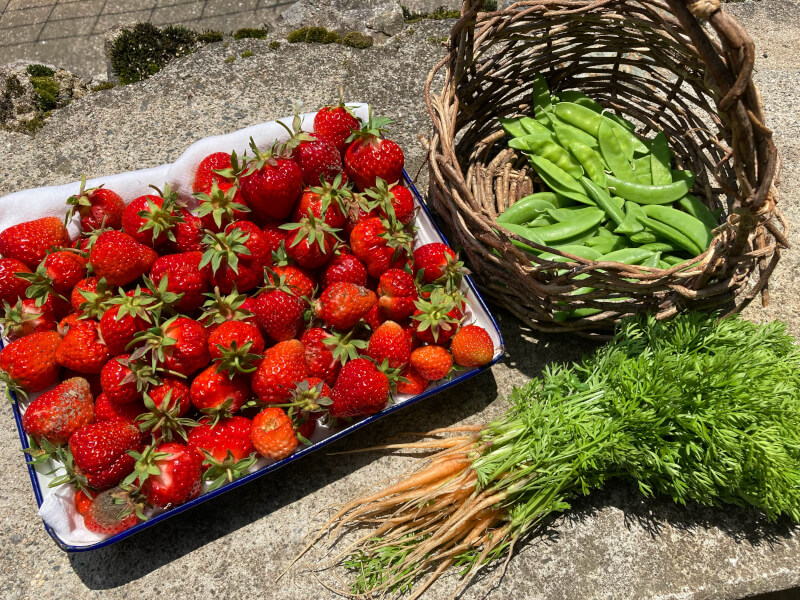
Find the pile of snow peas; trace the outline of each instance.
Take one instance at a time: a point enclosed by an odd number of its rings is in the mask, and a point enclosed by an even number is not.
[[[719,217],[690,192],[695,180],[693,172],[671,169],[672,154],[663,131],[648,140],[634,134],[634,125],[578,91],[568,90],[552,95],[544,79],[538,75],[534,82],[533,98],[534,116],[499,120],[510,138],[509,146],[527,155],[532,167],[550,190],[523,197],[498,217],[498,225],[524,239],[590,260],[618,262],[666,269],[702,254],[710,245]],[[515,245],[544,259],[562,262],[565,257],[537,250],[514,239]]]

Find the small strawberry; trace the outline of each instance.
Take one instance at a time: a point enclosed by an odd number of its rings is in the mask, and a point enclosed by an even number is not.
[[[413,195],[409,189],[398,183],[389,185],[382,179],[378,177],[375,187],[366,190],[364,194],[376,203],[378,216],[386,218],[394,218],[404,225],[410,224],[413,220],[415,216],[415,208]]]
[[[65,220],[66,225],[72,220],[74,213],[78,214],[80,218],[80,227],[82,231],[88,231],[106,227],[113,229],[119,229],[122,225],[122,216],[125,206],[123,199],[116,193],[102,185],[95,188],[85,189],[86,183],[86,177],[82,174],[80,190],[77,195],[70,196],[67,200],[69,207]]]
[[[324,289],[337,282],[349,282],[363,287],[367,285],[368,274],[364,265],[360,260],[353,255],[348,253],[339,253],[334,256],[321,271],[320,276],[320,285]]]
[[[140,453],[132,452],[136,462],[133,472],[126,478],[124,483],[129,485],[138,480],[138,484],[148,503],[154,507],[164,509],[182,504],[198,496],[201,491],[201,473],[202,455],[181,443],[169,442],[156,447],[148,446]]]
[[[23,393],[42,391],[57,381],[59,365],[56,361],[56,351],[61,341],[61,337],[57,332],[49,331],[48,332],[34,333],[14,341],[0,350],[0,379],[6,383],[10,390],[19,391]]]
[[[396,221],[386,220],[376,217],[370,217],[358,223],[350,234],[350,243],[353,254],[365,264],[369,275],[373,277],[378,277],[391,267],[402,268],[407,260],[412,239],[410,234],[404,230],[403,225]]]
[[[84,378],[72,378],[61,383],[54,388],[38,396],[27,408],[21,420],[26,433],[39,443],[43,437],[55,445],[61,445],[66,444],[71,436],[80,428],[94,420],[94,404],[89,384]]]
[[[205,295],[207,299],[203,305],[203,312],[199,320],[206,324],[210,335],[217,326],[228,321],[242,321],[256,326],[256,320],[252,309],[255,303],[253,299],[241,294],[234,288],[229,295],[222,296],[218,287],[213,292]]]
[[[279,460],[287,457],[292,454],[299,444],[292,421],[282,408],[274,407],[268,407],[256,415],[253,419],[251,429],[251,438],[255,448],[261,455],[274,460]]]
[[[232,168],[232,158],[236,158],[235,152],[233,155],[223,152],[216,152],[205,157],[198,166],[195,175],[192,188],[194,192],[198,192],[209,193],[215,183],[219,186],[227,189],[233,186],[232,177],[227,177],[220,174],[219,171],[224,171]]]
[[[428,299],[421,298],[415,302],[416,308],[412,317],[415,323],[415,334],[422,342],[430,344],[445,344],[456,332],[463,317],[461,310],[457,307],[453,296],[444,292],[442,288],[435,288]]]
[[[205,327],[199,322],[186,317],[177,316],[136,335],[135,341],[137,347],[131,357],[136,360],[149,354],[150,362],[154,368],[163,368],[169,371],[188,376],[210,363],[207,342],[208,337]]]
[[[182,417],[188,413],[191,407],[190,388],[182,379],[167,376],[162,378],[161,382],[157,385],[150,388],[148,395],[153,404],[159,409],[165,411],[174,412],[174,417]]]
[[[330,260],[338,238],[336,234],[339,230],[329,225],[310,212],[297,223],[288,223],[280,227],[291,232],[285,242],[286,254],[301,267],[308,269],[315,269],[322,266]]]
[[[287,286],[284,279],[277,276],[273,273],[267,273],[268,282],[261,293],[255,299],[254,313],[260,330],[271,339],[279,342],[297,337],[304,324],[304,314],[308,304],[304,300],[292,293],[291,289]]]
[[[343,168],[341,154],[332,142],[323,137],[319,137],[311,133],[301,131],[301,118],[296,114],[293,120],[292,130],[285,126],[282,122],[277,121],[289,131],[290,137],[285,146],[291,153],[291,157],[299,166],[303,175],[303,180],[306,185],[316,185],[323,181],[333,181],[336,177],[341,175]]]
[[[130,361],[130,354],[122,354],[108,361],[103,367],[100,373],[100,382],[104,393],[110,401],[116,404],[128,404],[141,399],[143,391],[150,385],[157,385],[158,381],[150,365],[142,362]]]
[[[3,304],[4,314],[0,321],[3,328],[3,334],[8,340],[12,341],[37,332],[54,331],[58,326],[54,315],[49,305],[36,306],[36,301],[32,299],[19,300],[13,307],[4,301]]]
[[[150,277],[155,284],[159,284],[163,278],[167,279],[166,289],[170,292],[181,295],[180,299],[174,304],[175,309],[184,313],[189,313],[201,307],[205,300],[205,294],[210,291],[210,281],[211,271],[207,268],[199,268],[203,258],[202,252],[185,252],[183,253],[161,256],[155,260],[150,270]]]
[[[92,247],[89,260],[94,270],[94,275],[98,278],[105,278],[108,285],[114,287],[127,285],[149,271],[157,256],[156,252],[151,248],[138,242],[126,233],[110,230],[100,234]]]
[[[104,365],[112,356],[101,336],[98,322],[93,320],[81,320],[75,322],[69,329],[56,350],[56,361],[62,366],[80,373],[100,373]]]
[[[356,131],[360,128],[360,123],[359,119],[355,117],[351,110],[341,102],[336,105],[324,106],[314,117],[314,133],[319,137],[329,140],[342,155],[347,147],[347,139]]]
[[[413,252],[413,263],[414,275],[420,277],[423,283],[443,282],[449,279],[457,289],[463,271],[463,263],[459,262],[455,253],[446,245],[442,243],[436,242],[422,245]]]
[[[494,355],[494,344],[488,332],[482,327],[472,324],[461,327],[451,340],[450,349],[455,363],[464,367],[479,367],[489,363]]]
[[[367,349],[367,355],[379,364],[386,360],[388,361],[388,366],[393,369],[403,369],[408,365],[411,353],[411,345],[407,334],[401,326],[393,321],[386,321],[377,328],[370,337]]]
[[[268,266],[274,264],[274,257],[276,253],[280,252],[283,244],[290,233],[281,228],[283,221],[272,220],[268,220],[263,223],[262,232],[269,249],[269,257],[267,261]]]
[[[77,489],[75,496],[75,503],[76,511],[81,515],[85,515],[88,511],[94,499],[95,494],[91,492],[88,492],[83,489]]]
[[[89,486],[100,491],[108,489],[118,484],[134,468],[135,460],[127,452],[131,450],[137,450],[141,443],[139,428],[125,421],[103,421],[87,424],[70,436],[69,446],[77,473],[84,476]]]
[[[442,379],[448,375],[453,365],[452,357],[445,347],[435,345],[427,345],[415,349],[411,354],[410,364],[411,368],[428,381],[434,381]]]
[[[144,440],[148,435],[151,440],[158,442],[162,441],[169,442],[179,437],[184,440],[188,439],[187,430],[197,425],[195,421],[185,417],[191,408],[190,394],[189,387],[181,380],[171,377],[165,377],[160,385],[152,387],[149,392],[144,393],[142,399],[145,409],[135,418]]]
[[[288,409],[287,413],[294,425],[299,440],[305,444],[310,444],[308,438],[315,432],[318,419],[327,413],[327,409],[332,403],[331,397],[332,393],[331,388],[319,378],[311,377],[297,384],[286,405]]]
[[[263,354],[265,346],[264,339],[256,325],[242,321],[227,321],[220,324],[208,337],[209,353],[212,360],[223,358],[225,352],[234,349],[243,350],[248,343],[247,352],[258,355]]]
[[[401,372],[400,378],[397,383],[397,390],[398,394],[405,394],[415,396],[424,392],[427,387],[429,382],[412,368],[410,367]]]
[[[285,284],[294,295],[300,297],[312,298],[316,284],[314,277],[310,272],[302,268],[291,265],[282,266],[278,265],[273,268],[273,272],[279,279],[283,280]]]
[[[206,458],[203,464],[205,480],[211,482],[206,489],[213,490],[227,482],[233,481],[247,474],[255,462],[255,448],[251,439],[252,424],[250,419],[238,415],[221,419],[214,424],[209,418],[204,420],[189,433],[187,446],[202,454]]]
[[[378,305],[382,315],[389,319],[400,322],[412,315],[415,309],[415,303],[418,298],[418,294],[414,279],[409,273],[401,269],[392,269],[388,270],[381,274],[377,291],[378,297]]]
[[[133,527],[145,518],[139,506],[132,500],[129,492],[118,487],[98,493],[84,514],[84,525],[89,531],[107,535],[115,535]]]
[[[350,143],[344,155],[345,169],[350,180],[354,182],[358,189],[363,190],[374,187],[378,177],[389,183],[395,183],[401,180],[403,175],[404,157],[402,150],[398,144],[383,137],[385,126],[392,122],[388,118],[373,118],[371,114],[368,123],[361,129],[353,133],[349,139]]]
[[[143,401],[140,398],[133,402],[125,404],[119,404],[111,401],[106,394],[102,393],[95,398],[94,408],[95,422],[108,421],[123,421],[135,424],[137,417],[147,411]]]
[[[342,367],[332,391],[330,413],[334,417],[352,417],[373,414],[383,409],[388,403],[390,388],[389,380],[386,374],[377,368],[371,360],[364,358],[358,358],[348,362]]]
[[[87,259],[77,252],[65,250],[50,253],[34,273],[22,273],[18,276],[32,283],[25,293],[32,298],[42,297],[46,301],[48,292],[64,296],[69,296],[74,288],[82,279],[86,277]]]
[[[237,186],[230,184],[224,185],[218,185],[216,177],[207,192],[197,192],[193,195],[199,200],[197,215],[201,219],[203,227],[214,232],[222,231],[229,223],[246,219],[250,209],[245,205]]]
[[[82,312],[84,308],[83,305],[88,302],[86,294],[97,294],[98,288],[98,278],[91,276],[81,280],[75,285],[70,294],[70,301],[73,311],[78,312]],[[103,302],[111,298],[113,294],[108,290],[107,297],[103,298]],[[91,317],[101,316],[102,313],[89,315]],[[98,307],[102,302],[97,302]]]
[[[309,376],[321,379],[330,386],[334,385],[340,366],[339,361],[334,358],[333,349],[333,344],[325,343],[325,340],[332,337],[330,333],[319,327],[314,327],[305,331],[300,340],[303,344]]]
[[[18,260],[11,258],[0,258],[0,301],[5,301],[12,305],[16,303],[18,299],[27,297],[25,293],[31,282],[16,275],[19,273],[31,273],[31,270],[23,263]]]
[[[35,269],[45,258],[47,253],[52,249],[60,249],[68,243],[67,233],[62,222],[56,217],[45,217],[38,219],[24,222],[10,227],[0,232],[0,254],[4,257],[18,260],[26,265],[30,269]]]
[[[225,372],[218,372],[215,364],[203,370],[193,379],[190,389],[190,396],[192,404],[199,410],[216,418],[220,416],[230,416],[239,410],[249,398],[251,394],[249,381],[246,376],[235,374],[231,376]]]
[[[253,390],[264,403],[280,403],[289,398],[296,383],[308,377],[308,369],[305,358],[305,351],[303,345],[300,341],[294,339],[280,342],[267,350],[253,377],[251,385]]]
[[[156,305],[153,296],[143,293],[138,289],[130,293],[113,297],[106,303],[107,308],[99,322],[100,333],[112,356],[124,353],[137,334],[147,329],[154,322],[151,312]]]
[[[337,176],[332,183],[324,182],[319,186],[306,188],[303,193],[292,214],[292,220],[297,222],[310,214],[318,219],[322,219],[325,223],[334,228],[341,228],[345,225],[346,219],[345,215],[342,211],[342,207],[346,204],[351,194],[347,186],[342,183],[341,177]]]
[[[166,183],[163,192],[154,186],[149,186],[157,191],[158,195],[149,194],[137,197],[128,204],[123,213],[122,224],[123,231],[140,243],[154,248],[163,244],[168,240],[175,241],[175,236],[172,230],[177,223],[181,222],[183,218],[177,207],[177,194],[175,194]]]
[[[158,246],[159,254],[195,252],[201,252],[205,249],[203,243],[205,232],[204,224],[201,218],[193,214],[184,208],[177,209],[180,219],[174,225],[170,231],[175,240],[169,237],[162,245]]]
[[[367,314],[376,302],[376,294],[369,289],[346,282],[338,282],[325,289],[317,301],[316,308],[317,314],[329,326],[344,330],[351,328]]]
[[[296,162],[280,154],[275,148],[265,153],[260,152],[251,137],[251,146],[255,157],[248,166],[247,171],[239,177],[239,189],[247,205],[259,220],[273,219],[284,220],[291,212],[302,192],[303,184],[303,174]]]
[[[244,293],[256,288],[263,279],[263,266],[243,259],[250,256],[251,252],[246,243],[250,237],[250,232],[228,227],[224,233],[210,233],[205,236],[204,241],[206,248],[200,263],[200,269],[210,265],[213,283],[223,294],[229,294],[234,288]]]

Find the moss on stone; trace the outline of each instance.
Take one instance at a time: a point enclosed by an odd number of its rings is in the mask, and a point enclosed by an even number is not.
[[[242,57],[240,58],[248,58],[253,56],[254,54],[254,52],[250,50],[243,51],[240,56]]]
[[[53,77],[55,73],[53,69],[44,65],[38,64],[29,64],[26,68],[26,73],[32,77]]]
[[[401,5],[404,19],[407,23],[413,23],[418,22],[424,19],[440,20],[460,17],[460,11],[448,9],[443,6],[429,13],[413,12],[406,7]]]
[[[320,43],[325,44],[342,42],[341,36],[337,33],[320,26],[313,26],[311,27],[303,27],[293,31],[287,35],[287,40],[291,43],[297,43],[301,42],[308,43]]]
[[[498,6],[496,0],[484,0],[483,5],[479,8],[479,12],[492,12],[497,10]]]
[[[197,35],[197,42],[204,44],[208,44],[223,41],[224,37],[223,33],[219,31],[210,29],[207,29]]]
[[[115,83],[107,81],[96,84],[90,88],[92,92],[102,91],[114,88],[116,85]]]
[[[113,43],[110,53],[110,62],[121,83],[126,84],[140,81],[156,73],[172,59],[194,52],[197,42],[197,33],[183,26],[168,26],[161,29],[149,23],[138,23],[130,30],[124,30]]]
[[[31,77],[30,81],[35,91],[37,108],[43,111],[50,110],[57,107],[58,102],[59,86],[58,82],[52,77]]]
[[[265,28],[243,28],[234,32],[233,36],[235,40],[246,39],[266,39],[269,31]]]
[[[24,93],[24,89],[19,79],[14,75],[10,75],[12,76],[7,77],[5,87],[6,94],[10,96],[19,96]]]
[[[280,48],[280,42],[276,41],[278,40],[274,40],[269,43],[269,48],[273,50],[276,50]]]
[[[38,116],[25,121],[20,124],[22,131],[30,135],[33,135],[37,132],[43,127],[44,123],[44,119]]]
[[[346,46],[361,49],[372,47],[374,45],[374,41],[371,36],[358,32],[350,32],[344,36],[342,43]]]
[[[227,64],[232,63],[236,60],[236,56],[230,56],[226,58],[225,58],[223,62]]]

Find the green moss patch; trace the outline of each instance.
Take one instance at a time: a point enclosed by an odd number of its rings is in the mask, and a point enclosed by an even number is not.
[[[324,27],[318,26],[303,27],[293,31],[288,34],[287,39],[290,43],[320,43],[324,44],[333,43],[340,43],[342,40],[338,33],[329,30]]]
[[[130,30],[123,31],[113,43],[110,53],[110,60],[113,69],[123,85],[143,80],[156,73],[171,60],[193,52],[197,44],[197,33],[183,26],[168,26],[161,29],[149,23],[138,23]]]
[[[248,58],[253,56],[254,54],[254,52],[250,50],[243,51],[240,56],[242,57],[240,58]]]
[[[38,64],[31,64],[26,67],[26,73],[32,77],[53,77],[55,73],[53,69],[44,65]]]
[[[107,82],[102,82],[95,85],[91,87],[91,91],[95,92],[107,90],[116,87],[116,83],[105,81]]]
[[[246,39],[266,39],[268,32],[267,28],[243,28],[234,32],[233,36],[235,40]]]
[[[342,43],[346,46],[360,49],[364,49],[373,46],[374,42],[372,37],[359,32],[350,32],[344,36]]]
[[[207,29],[197,35],[197,40],[199,43],[206,44],[214,43],[223,41],[224,37],[223,33],[216,30]]]
[[[278,40],[274,40],[269,43],[269,48],[273,50],[276,50],[280,48],[280,42],[276,41]]]
[[[56,108],[58,103],[59,85],[57,81],[52,77],[31,77],[30,81],[34,89],[36,96],[36,102],[38,110],[47,111]]]

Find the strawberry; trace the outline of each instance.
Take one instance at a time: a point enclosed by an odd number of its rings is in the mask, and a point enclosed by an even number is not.
[[[296,162],[277,153],[274,149],[266,153],[260,152],[251,137],[251,146],[256,157],[250,164],[247,171],[239,177],[239,189],[246,203],[258,219],[285,219],[291,212],[302,192],[303,184],[303,174]]]
[[[162,383],[156,386],[152,386],[149,391],[143,394],[142,399],[145,410],[135,418],[144,440],[149,435],[150,440],[170,442],[178,436],[185,440],[188,438],[187,429],[195,426],[197,422],[184,417],[192,407],[189,388],[182,380],[172,377],[164,377]]]
[[[73,457],[76,472],[85,477],[89,486],[100,491],[108,489],[118,484],[134,468],[135,460],[127,452],[131,450],[136,450],[140,447],[141,441],[139,429],[134,424],[123,421],[104,421],[87,424],[70,436],[69,447]]]
[[[45,258],[47,252],[54,248],[59,249],[65,246],[68,242],[67,233],[62,222],[56,217],[45,217],[38,219],[24,222],[10,227],[0,232],[0,255],[18,260],[26,265],[30,269],[35,269]]]
[[[371,330],[376,330],[387,318],[384,314],[380,309],[377,302],[368,313],[364,316],[364,320]]]
[[[464,367],[479,367],[489,363],[494,355],[494,344],[488,332],[482,327],[472,324],[461,327],[451,340],[450,349],[455,363]]]
[[[157,407],[166,411],[174,411],[176,417],[182,417],[188,413],[191,407],[190,387],[182,380],[175,377],[163,377],[160,384],[151,387],[149,391],[149,397],[153,403]]]
[[[334,228],[340,228],[344,226],[346,221],[345,215],[342,211],[342,206],[346,204],[350,193],[348,188],[342,184],[341,177],[337,177],[332,183],[323,182],[321,186],[306,188],[303,193],[292,214],[292,220],[297,222],[310,214],[318,219],[322,219],[325,223]]]
[[[344,154],[345,169],[349,179],[354,182],[358,189],[363,190],[374,187],[378,177],[389,183],[395,183],[401,180],[403,175],[404,157],[402,150],[398,144],[383,137],[385,127],[392,121],[385,118],[373,118],[371,114],[368,123],[361,129],[353,133],[350,138],[351,142]]]
[[[224,233],[208,233],[204,238],[206,248],[200,263],[200,269],[210,265],[214,285],[218,287],[222,293],[229,294],[234,288],[244,293],[256,288],[263,279],[263,263],[259,264],[245,259],[252,254],[246,244],[251,234],[245,231],[229,226]]]
[[[306,185],[316,185],[323,181],[333,181],[343,170],[341,154],[332,142],[324,137],[320,137],[308,132],[303,132],[301,128],[301,120],[298,114],[294,116],[291,130],[279,121],[290,133],[290,137],[286,144],[286,148],[291,151],[291,157],[299,166],[303,175],[303,180]]]
[[[241,416],[234,416],[229,418],[221,419],[213,425],[207,418],[191,431],[186,445],[206,457],[202,467],[205,469],[204,480],[211,482],[206,489],[213,490],[227,482],[233,481],[247,474],[255,461],[255,448],[250,437],[252,425],[251,420]]]
[[[301,338],[305,351],[305,357],[309,376],[320,379],[330,386],[334,385],[340,366],[340,362],[333,357],[333,345],[325,343],[326,339],[331,338],[331,334],[319,327],[313,327],[304,332]]]
[[[327,263],[330,259],[338,238],[336,234],[339,230],[332,227],[322,220],[309,213],[301,219],[299,223],[288,223],[280,227],[291,232],[285,242],[286,254],[302,268],[315,269]]]
[[[253,419],[251,429],[251,438],[255,448],[261,455],[274,460],[279,460],[287,457],[292,454],[299,444],[292,421],[282,408],[274,407],[268,407],[256,415]]]
[[[148,385],[156,385],[158,381],[155,376],[150,365],[130,360],[130,354],[122,354],[108,361],[103,367],[100,373],[100,383],[103,391],[111,402],[118,404],[128,404],[141,399],[142,393]]]
[[[426,345],[416,349],[411,353],[410,364],[411,368],[421,376],[430,381],[435,381],[446,377],[452,368],[453,362],[451,355],[446,348],[436,345]]]
[[[193,183],[193,192],[198,192],[209,193],[215,183],[226,190],[233,186],[232,178],[226,177],[218,173],[218,171],[224,171],[232,168],[232,155],[224,152],[216,152],[205,157],[198,165]],[[233,158],[237,158],[234,152]]]
[[[327,412],[327,408],[332,404],[331,396],[332,392],[329,386],[319,378],[311,377],[297,384],[289,399],[289,407],[287,413],[294,425],[299,440],[306,444],[310,443],[308,439],[316,430],[317,420]]]
[[[147,329],[153,321],[151,311],[157,306],[154,298],[138,289],[125,294],[113,297],[107,304],[107,308],[99,322],[99,330],[112,356],[124,353],[132,342],[137,334]]]
[[[86,274],[86,259],[73,252],[65,251],[50,253],[33,273],[18,273],[18,277],[27,280],[30,284],[25,291],[26,297],[35,299],[38,306],[47,305],[53,312],[56,318],[62,318],[70,311],[71,306],[65,297],[71,294],[73,288]]]
[[[62,366],[80,373],[100,373],[104,365],[112,355],[101,336],[98,322],[93,320],[83,320],[74,322],[56,349],[56,361]]]
[[[314,116],[314,132],[318,138],[326,138],[340,153],[344,153],[347,146],[347,140],[352,134],[360,128],[360,121],[355,117],[350,109],[341,102],[337,105],[325,106]]]
[[[59,365],[56,361],[56,352],[61,342],[61,337],[57,332],[48,331],[39,333],[34,333],[14,341],[0,350],[0,378],[12,389],[23,393],[42,391],[57,381]]]
[[[405,394],[415,396],[424,392],[427,387],[429,382],[412,368],[408,368],[401,372],[400,378],[397,383],[397,392],[400,394]]]
[[[251,384],[253,390],[264,403],[280,403],[289,398],[296,383],[308,377],[308,368],[306,364],[304,347],[300,341],[294,339],[280,342],[267,350],[253,377]]]
[[[269,250],[269,257],[266,263],[270,265],[274,263],[273,256],[280,251],[282,245],[290,233],[281,228],[282,221],[272,220],[268,220],[263,223],[262,231]]]
[[[186,317],[177,316],[136,335],[137,345],[142,344],[133,352],[132,357],[136,360],[150,353],[151,363],[154,367],[160,367],[172,372],[188,376],[205,366],[210,362],[207,344],[207,334],[204,326],[199,322]]]
[[[212,360],[223,358],[223,352],[232,348],[243,349],[249,343],[246,351],[256,354],[263,354],[265,346],[264,340],[257,326],[243,321],[226,321],[218,326],[208,337],[209,354]]]
[[[138,479],[140,489],[149,504],[156,508],[164,509],[182,504],[198,496],[201,491],[201,471],[202,457],[199,453],[183,444],[170,442],[155,447],[149,446],[140,453],[133,453],[136,460],[134,471],[126,478],[125,483],[129,484]]]
[[[313,298],[316,282],[312,274],[306,270],[296,266],[291,265],[281,266],[274,266],[273,271],[276,276],[285,282],[285,284],[294,295],[300,297]]]
[[[9,340],[15,340],[37,332],[52,331],[56,330],[57,324],[54,314],[48,305],[36,306],[35,299],[18,300],[14,307],[3,301],[4,315],[0,320],[4,335]]]
[[[453,296],[446,293],[440,288],[435,288],[428,299],[420,299],[415,302],[415,310],[412,316],[415,326],[414,332],[417,338],[426,344],[445,344],[456,332],[460,322],[463,318],[463,314],[456,304]]]
[[[112,402],[105,393],[101,393],[96,398],[94,405],[95,422],[108,421],[123,421],[135,424],[136,418],[148,410],[140,398],[133,402],[125,404],[120,404]]]
[[[390,388],[389,380],[385,373],[378,369],[371,360],[364,358],[358,358],[348,362],[342,367],[332,391],[330,413],[334,417],[353,417],[377,413],[385,407],[388,401]]]
[[[371,217],[363,220],[355,226],[350,235],[350,243],[353,254],[366,265],[368,274],[373,277],[378,277],[387,270],[394,267],[401,268],[406,262],[412,240],[410,234],[404,231],[403,227],[398,221],[389,221],[376,217]]]
[[[158,195],[149,194],[137,197],[128,204],[123,213],[122,224],[123,231],[140,243],[154,248],[163,244],[168,240],[175,241],[175,236],[172,230],[177,223],[181,222],[183,218],[176,205],[177,195],[166,184],[163,192],[154,186],[150,186],[157,191]]]
[[[105,278],[108,285],[114,287],[127,285],[149,271],[157,256],[156,252],[151,248],[138,242],[126,233],[111,230],[101,233],[97,238],[91,250],[89,260],[94,270],[94,275],[98,278]]]
[[[393,369],[403,369],[408,365],[411,353],[411,344],[407,334],[401,326],[393,321],[384,321],[373,333],[370,337],[367,349],[367,355],[379,364],[386,360],[388,361],[388,366]]]
[[[304,314],[308,304],[302,299],[294,294],[282,278],[276,276],[272,273],[267,275],[268,283],[256,298],[254,310],[259,328],[265,335],[278,342],[295,338],[303,327],[304,323]]]
[[[196,191],[194,195],[199,201],[197,214],[206,229],[216,232],[222,231],[227,225],[235,221],[247,219],[247,214],[250,210],[244,203],[237,186],[229,183],[218,183],[216,177],[207,191]],[[228,161],[230,165],[230,156]]]
[[[18,299],[27,297],[25,293],[30,284],[28,280],[18,277],[16,273],[31,273],[31,270],[23,263],[18,260],[11,258],[0,258],[0,301],[7,302],[12,305],[16,303]]]
[[[338,282],[325,289],[317,301],[316,308],[317,313],[327,325],[343,330],[351,328],[367,314],[376,302],[376,294],[369,289],[347,282]]]
[[[92,276],[81,280],[75,286],[70,295],[70,301],[73,311],[80,313],[89,318],[101,318],[106,309],[108,301],[114,297],[113,291],[106,285],[105,279],[98,279]]]
[[[94,403],[88,382],[81,378],[71,378],[37,397],[27,408],[22,419],[22,424],[26,432],[38,443],[44,438],[54,445],[62,445],[67,443],[72,434],[85,425],[93,421],[94,417]]]
[[[396,321],[402,321],[412,315],[415,309],[415,302],[418,298],[418,294],[414,279],[408,272],[400,269],[390,269],[381,274],[377,291],[379,309],[386,318]]]
[[[175,309],[181,312],[188,313],[200,308],[205,300],[205,294],[210,291],[210,284],[211,270],[207,268],[199,268],[203,258],[202,252],[186,252],[182,253],[161,256],[155,260],[150,270],[150,277],[155,284],[159,284],[163,278],[167,278],[166,290],[183,296],[174,305]]]
[[[170,231],[175,240],[172,240],[168,234],[168,239],[162,244],[158,248],[160,254],[194,252],[202,252],[204,249],[203,240],[205,233],[204,224],[201,218],[191,213],[186,208],[181,208],[177,210],[180,218],[173,226]]]
[[[320,283],[323,289],[337,282],[349,282],[361,286],[366,286],[368,277],[366,268],[362,262],[352,254],[346,253],[339,253],[334,256],[321,271],[320,276]]]
[[[132,500],[129,493],[121,488],[117,487],[98,493],[84,514],[84,524],[89,531],[107,535],[114,535],[122,532],[136,525],[143,517],[139,508]]]
[[[105,227],[118,230],[122,225],[122,216],[125,206],[123,199],[117,194],[101,185],[95,188],[85,189],[87,179],[82,174],[80,190],[77,195],[70,196],[67,200],[69,207],[64,223],[69,223],[75,213],[79,214],[81,231],[89,231]]]
[[[199,410],[213,416],[228,416],[238,411],[250,396],[250,386],[247,377],[240,375],[229,376],[227,372],[217,372],[216,366],[212,365],[200,372],[193,380],[190,389],[190,398],[193,405]]]
[[[94,499],[94,495],[92,492],[88,492],[82,489],[77,489],[75,496],[75,503],[76,511],[81,515],[85,515],[89,509]]]
[[[255,300],[241,294],[234,288],[231,293],[225,296],[221,295],[219,288],[216,288],[213,294],[206,294],[207,299],[203,305],[203,312],[200,318],[206,325],[210,334],[220,324],[230,321],[241,321],[256,325],[256,320],[252,310],[255,304]]]
[[[463,270],[463,264],[458,262],[456,254],[445,244],[436,242],[423,245],[413,251],[413,267],[415,276],[419,276],[424,283],[431,283],[443,281],[449,279],[458,287]]]
[[[370,188],[365,191],[365,195],[371,199],[375,203],[378,216],[389,218],[394,218],[404,225],[408,225],[413,221],[415,214],[414,198],[410,190],[402,185],[396,183],[389,185],[381,178],[377,178],[376,184],[374,188]]]

